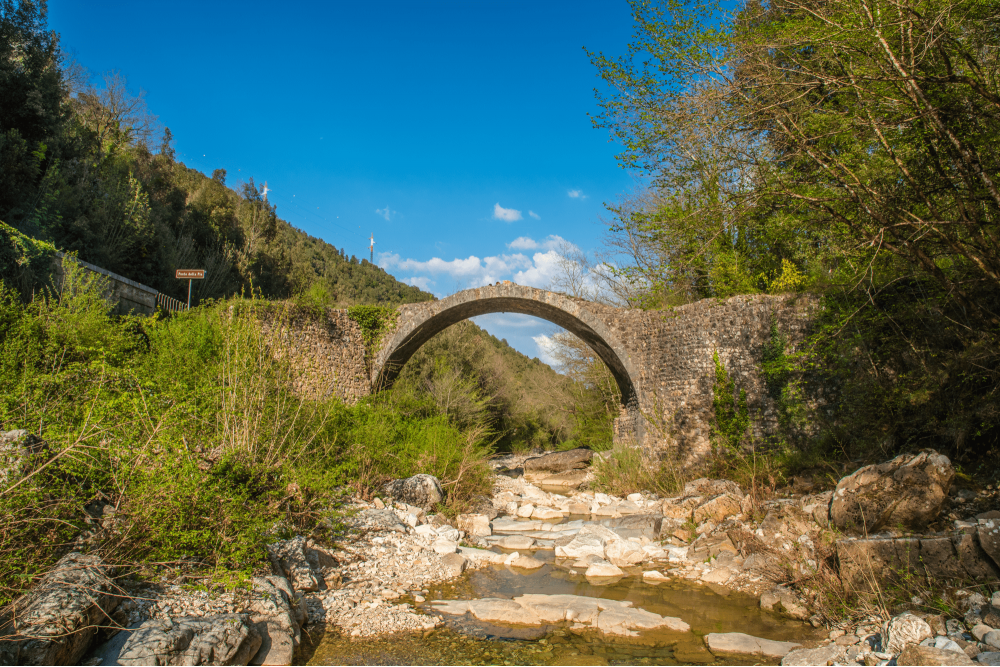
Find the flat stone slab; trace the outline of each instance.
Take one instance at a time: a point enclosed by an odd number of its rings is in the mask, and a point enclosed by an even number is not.
[[[631,637],[639,636],[637,630],[648,630],[657,629],[688,633],[690,626],[679,618],[662,616],[645,610],[631,607],[631,601],[618,601],[572,595],[558,595],[526,594],[510,600],[491,598],[463,601],[436,600],[431,603],[435,612],[456,615],[469,613],[478,620],[521,625],[537,625],[569,622],[586,625],[604,634]]]
[[[802,648],[801,644],[790,642],[784,642],[764,639],[741,633],[711,633],[705,636],[705,641],[710,651],[715,654],[761,655],[772,658],[782,658],[795,649]]]
[[[781,662],[781,666],[805,667],[817,665],[825,665],[842,661],[846,655],[847,647],[834,644],[812,649],[799,648],[791,651],[785,655]]]

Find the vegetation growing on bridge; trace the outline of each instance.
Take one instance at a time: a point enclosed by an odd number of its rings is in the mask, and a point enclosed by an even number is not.
[[[372,362],[382,340],[395,326],[398,314],[395,308],[388,306],[366,305],[356,305],[348,308],[348,316],[359,325],[361,330],[368,363]]]

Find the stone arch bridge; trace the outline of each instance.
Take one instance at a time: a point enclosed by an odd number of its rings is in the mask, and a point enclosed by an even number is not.
[[[758,427],[768,431],[776,425],[776,414],[759,373],[762,347],[770,335],[772,316],[793,345],[801,339],[816,302],[812,297],[787,295],[735,297],[724,300],[709,299],[657,312],[617,308],[543,290],[505,282],[497,285],[466,290],[440,300],[400,306],[395,329],[384,336],[369,366],[371,386],[376,391],[390,386],[408,359],[435,334],[460,321],[483,314],[509,312],[533,315],[562,327],[582,339],[609,368],[622,393],[622,415],[616,422],[616,436],[631,436],[651,450],[673,449],[686,461],[700,458],[709,451],[709,435],[714,373],[713,352],[717,351],[740,388],[746,390],[751,408],[759,416]]]

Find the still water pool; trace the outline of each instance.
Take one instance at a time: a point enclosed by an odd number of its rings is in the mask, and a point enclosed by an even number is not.
[[[299,659],[309,665],[469,664],[528,665],[725,664],[706,650],[702,636],[712,632],[740,632],[770,639],[801,642],[819,639],[824,634],[805,624],[762,611],[756,598],[719,587],[693,584],[679,579],[656,585],[643,582],[640,576],[629,576],[600,585],[550,562],[536,572],[526,573],[499,566],[469,571],[457,580],[431,588],[427,603],[414,605],[430,613],[429,601],[437,599],[512,598],[526,593],[563,594],[631,601],[633,606],[665,616],[676,616],[691,625],[691,633],[645,632],[638,639],[610,638],[592,631],[574,632],[564,625],[516,628],[480,622],[468,617],[443,616],[446,626],[423,634],[397,635],[385,638],[354,639],[335,633],[319,634],[315,631],[304,640]],[[745,664],[747,657],[732,660],[729,664]]]

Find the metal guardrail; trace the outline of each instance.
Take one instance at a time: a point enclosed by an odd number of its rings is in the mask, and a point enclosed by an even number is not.
[[[169,312],[180,312],[189,309],[186,303],[162,293],[157,293],[156,300],[157,308]]]

